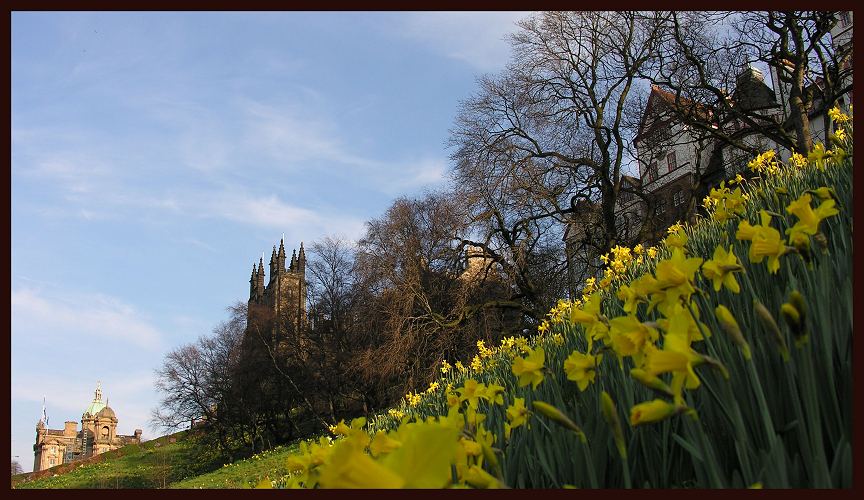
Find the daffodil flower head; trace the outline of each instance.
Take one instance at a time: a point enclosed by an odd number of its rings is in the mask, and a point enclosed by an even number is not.
[[[807,163],[807,158],[796,152],[791,155],[790,159],[790,163],[794,166],[799,169],[803,168]]]
[[[524,398],[515,398],[513,404],[508,407],[505,413],[509,426],[509,430],[511,430],[527,423],[530,413],[526,407]],[[507,436],[509,439],[509,433],[508,431]]]
[[[564,370],[567,375],[568,380],[576,382],[581,392],[585,391],[590,383],[594,382],[596,375],[596,368],[602,359],[602,353],[595,356],[578,352],[574,350],[564,363]]]
[[[530,350],[525,358],[519,357],[514,358],[512,366],[512,371],[518,378],[518,384],[520,388],[531,384],[532,388],[536,388],[543,380],[544,376],[543,372],[545,360],[545,351],[539,345],[536,349]]]
[[[796,216],[799,220],[794,226],[786,231],[786,235],[795,232],[802,232],[809,235],[815,235],[819,230],[819,225],[822,220],[830,216],[836,215],[840,212],[835,208],[835,201],[832,199],[828,199],[822,202],[817,209],[813,210],[811,204],[812,196],[808,193],[804,193],[797,199],[789,204],[786,208],[787,212]]]
[[[708,279],[712,280],[715,292],[724,286],[733,293],[740,293],[740,288],[736,280],[733,273],[738,272],[742,272],[743,268],[740,264],[730,245],[727,253],[722,245],[718,245],[715,249],[712,259],[705,262],[702,266],[702,273]]]
[[[759,263],[763,261],[765,257],[768,257],[768,268],[771,273],[776,273],[779,269],[779,257],[786,253],[787,248],[780,236],[779,231],[770,226],[771,216],[764,210],[760,211],[761,224],[757,226],[751,226],[747,220],[741,222],[736,233],[736,238],[740,240],[750,240],[751,244],[749,252],[749,261],[752,263]]]

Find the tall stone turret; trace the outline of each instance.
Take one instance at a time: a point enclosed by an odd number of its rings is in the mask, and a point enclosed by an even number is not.
[[[251,315],[256,308],[250,306],[265,306],[272,311],[276,319],[271,337],[275,341],[280,341],[288,337],[291,331],[297,332],[306,326],[306,295],[305,270],[306,259],[304,247],[301,242],[299,253],[293,250],[289,266],[286,269],[286,253],[283,238],[278,249],[274,246],[271,254],[269,279],[265,287],[263,256],[256,269],[253,265],[253,276],[250,280],[249,314]]]
[[[277,274],[276,270],[278,265],[278,259],[275,246],[274,244],[270,262],[270,278],[269,282],[272,284]]]

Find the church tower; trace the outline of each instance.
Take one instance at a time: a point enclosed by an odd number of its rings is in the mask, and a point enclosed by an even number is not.
[[[250,284],[249,309],[247,320],[249,320],[256,306],[266,306],[273,314],[277,320],[272,333],[274,340],[282,338],[288,333],[280,330],[286,326],[295,332],[305,328],[307,319],[305,270],[306,264],[305,250],[301,241],[299,253],[294,249],[290,262],[286,268],[287,257],[283,238],[280,242],[278,250],[274,244],[271,254],[269,279],[265,287],[263,264],[263,256],[259,262],[257,269],[254,264]]]

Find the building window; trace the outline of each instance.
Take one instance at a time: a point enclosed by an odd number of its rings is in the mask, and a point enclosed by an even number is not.
[[[851,24],[850,11],[842,11],[840,14],[840,27],[843,28],[847,27]]]
[[[650,164],[648,170],[649,182],[655,180],[658,176],[658,167],[656,162]]]
[[[665,214],[666,210],[666,200],[662,197],[658,197],[655,204],[654,215],[657,216]]]
[[[55,462],[54,458],[50,458],[49,461],[49,466],[54,466],[55,464]]]
[[[680,190],[675,191],[672,198],[674,207],[677,207],[684,204],[684,192],[682,189],[678,189]]]
[[[671,172],[677,168],[677,166],[676,153],[673,151],[668,154],[667,157],[668,171]]]

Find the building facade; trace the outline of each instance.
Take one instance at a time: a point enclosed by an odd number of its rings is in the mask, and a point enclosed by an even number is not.
[[[34,446],[34,472],[46,469],[58,465],[71,462],[113,450],[129,444],[141,443],[141,429],[136,429],[133,435],[120,435],[116,433],[118,421],[115,411],[102,401],[101,384],[97,383],[94,398],[82,415],[80,431],[76,421],[66,421],[63,429],[48,429],[43,417],[37,424],[36,442]]]

